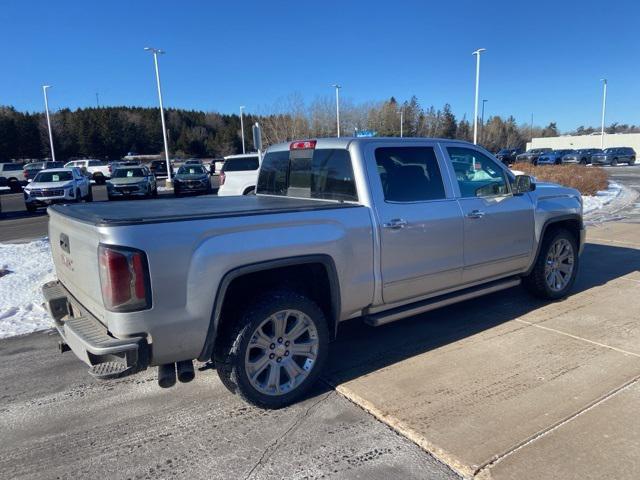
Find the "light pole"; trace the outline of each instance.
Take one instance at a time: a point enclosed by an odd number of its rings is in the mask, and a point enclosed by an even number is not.
[[[245,139],[244,135],[243,116],[243,111],[245,108],[245,106],[240,106],[240,118],[241,128],[242,148],[242,153],[245,154]]]
[[[471,53],[476,56],[476,70],[475,93],[475,98],[474,121],[474,144],[477,144],[478,124],[478,111],[479,89],[480,63],[480,54],[487,49],[481,48]]]
[[[403,107],[401,107],[400,110],[400,138],[404,137],[403,136],[403,122],[404,118],[403,111]]]
[[[339,100],[339,92],[340,88],[343,88],[341,86],[337,84],[330,85],[335,88],[336,98],[336,113],[337,133],[337,137],[340,137],[340,121]]]
[[[601,130],[601,147],[599,148],[604,148],[605,121],[606,102],[607,88],[607,80],[608,79],[604,78],[600,80],[603,82],[603,100],[602,107]]]
[[[482,102],[481,118],[480,135],[480,142],[482,142],[483,136],[484,121],[484,117],[485,103],[489,100],[483,99]]]
[[[163,50],[150,47],[145,47],[144,50],[152,53],[153,54],[157,85],[160,109],[165,154],[167,173],[166,187],[170,187],[172,182],[171,175],[171,168],[169,156],[168,142],[167,137],[161,89],[160,78],[158,64],[158,54],[165,54]]]
[[[46,115],[50,145],[52,161],[56,162],[55,155],[53,139],[51,126],[49,110],[48,103],[47,89],[52,87],[50,85],[43,85],[43,89],[45,106]]]

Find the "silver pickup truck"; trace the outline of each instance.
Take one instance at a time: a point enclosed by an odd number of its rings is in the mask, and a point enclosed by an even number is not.
[[[158,365],[158,382],[164,387],[193,378],[193,359],[213,362],[224,385],[253,404],[272,409],[297,401],[319,377],[328,354],[328,343],[336,336],[340,322],[359,317],[373,327],[523,283],[534,294],[551,300],[566,296],[575,280],[584,239],[581,196],[577,191],[512,173],[483,148],[455,140],[379,138],[337,138],[299,141],[269,147],[262,163],[255,196],[193,198],[50,206],[49,236],[58,280],[42,287],[47,304],[61,337],[60,350],[70,350],[90,366],[90,373],[99,378],[120,376]]]

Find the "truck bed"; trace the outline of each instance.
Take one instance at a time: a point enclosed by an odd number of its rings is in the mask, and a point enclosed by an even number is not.
[[[202,196],[189,198],[173,199],[136,200],[117,202],[98,202],[81,204],[57,205],[48,208],[53,211],[81,222],[98,226],[116,226],[160,223],[239,216],[262,215],[277,213],[285,213],[342,208],[351,208],[359,206],[351,203],[338,203],[331,201],[269,196],[250,195],[233,197]]]

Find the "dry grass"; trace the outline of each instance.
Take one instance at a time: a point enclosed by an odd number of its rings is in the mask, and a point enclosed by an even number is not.
[[[581,165],[550,165],[534,166],[528,163],[515,163],[511,168],[533,176],[540,181],[552,182],[576,189],[583,195],[593,195],[599,190],[605,190],[608,186],[608,174],[605,169],[598,167],[589,167]]]

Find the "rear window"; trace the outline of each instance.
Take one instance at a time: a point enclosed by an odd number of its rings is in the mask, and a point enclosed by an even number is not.
[[[288,151],[268,152],[263,160],[258,180],[257,193],[295,197],[350,201],[358,201],[349,151],[342,149],[310,149]]]
[[[226,160],[221,170],[225,172],[244,171],[251,171],[259,169],[259,163],[258,158],[256,155],[255,157],[235,158],[231,158]]]
[[[22,170],[22,166],[17,164],[4,164],[2,168],[3,171],[17,171]]]

